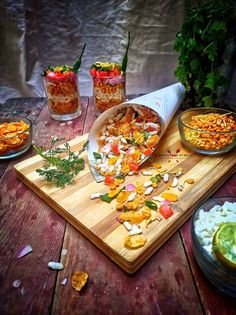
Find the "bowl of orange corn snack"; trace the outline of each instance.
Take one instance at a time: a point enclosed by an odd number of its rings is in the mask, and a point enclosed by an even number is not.
[[[0,159],[7,159],[16,157],[26,152],[31,145],[32,141],[32,122],[28,119],[24,117],[18,116],[8,117],[1,117],[0,120]]]
[[[221,154],[227,152],[233,148],[236,144],[236,113],[225,109],[215,108],[195,108],[184,111],[180,114],[178,118],[178,124],[181,140],[187,147],[196,152],[202,154],[216,155]]]

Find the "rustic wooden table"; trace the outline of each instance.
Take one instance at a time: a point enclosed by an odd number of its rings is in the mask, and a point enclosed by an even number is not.
[[[17,179],[13,168],[14,164],[35,154],[31,148],[27,153],[16,159],[0,161],[0,275],[0,314],[117,314],[121,315],[126,314],[144,315],[155,314],[213,314],[236,314],[235,300],[222,293],[217,289],[205,278],[197,265],[192,253],[190,231],[190,220],[164,244],[138,272],[131,276],[126,274],[36,195]],[[82,116],[74,121],[65,123],[54,121],[50,118],[44,98],[10,99],[0,107],[0,116],[9,113],[19,114],[30,118],[33,122],[33,140],[38,145],[49,145],[52,135],[63,136],[66,141],[89,131],[95,117],[94,107],[91,99],[87,97],[82,97]],[[74,291],[71,286],[70,276],[74,272],[80,270],[86,271],[89,275],[89,281],[81,293]],[[218,196],[227,195],[236,196],[236,173],[214,194]],[[18,250],[28,243],[33,247],[33,252],[20,259],[15,258]],[[60,261],[64,262],[64,270],[59,272],[50,270],[47,265],[49,261]],[[13,282],[18,279],[22,282],[19,288],[13,287]],[[67,276],[69,280],[66,286],[62,286],[61,282]]]

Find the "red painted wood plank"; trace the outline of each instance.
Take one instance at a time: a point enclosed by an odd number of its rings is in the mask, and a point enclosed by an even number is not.
[[[197,264],[192,251],[191,232],[191,219],[181,228],[181,234],[188,258],[190,262],[192,272],[196,282],[201,300],[204,307],[205,313],[211,315],[219,314],[224,315],[228,314],[232,315],[236,314],[235,299],[232,298],[223,293],[210,283],[205,277]],[[230,179],[213,195],[218,197],[223,196],[236,196],[236,173],[230,177]]]
[[[12,168],[13,164],[34,154],[35,154],[31,148],[26,155],[11,162],[0,181],[1,188],[0,193],[0,236],[0,314],[48,314],[50,310],[57,273],[57,272],[48,269],[47,263],[52,260],[57,261],[60,259],[60,254],[66,222],[52,209],[43,202],[32,192],[17,179],[15,173]],[[83,115],[71,123],[63,123],[54,121],[50,119],[47,107],[45,106],[34,124],[33,140],[39,145],[43,145],[48,146],[53,135],[64,136],[66,140],[74,138],[76,134],[80,134],[83,128],[88,102],[88,98],[83,98],[82,105],[83,111]],[[20,259],[16,258],[17,251],[26,244],[30,244],[34,248],[32,253]],[[22,282],[20,288],[12,288],[12,282],[19,278]]]

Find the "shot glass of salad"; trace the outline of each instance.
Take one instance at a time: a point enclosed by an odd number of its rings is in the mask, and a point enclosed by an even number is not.
[[[120,64],[104,62],[97,62],[92,65],[90,69],[90,73],[93,79],[93,92],[95,104],[96,112],[97,116],[109,108],[119,104],[125,101],[125,94],[126,76],[123,72]]]
[[[65,121],[77,118],[81,115],[81,110],[79,93],[78,84],[78,70],[80,66],[82,57],[86,44],[85,44],[79,59],[75,62],[74,66],[69,66],[65,65],[59,66],[50,66],[44,71],[42,73],[45,89],[47,97],[48,106],[50,111],[51,117],[56,120]]]
[[[130,32],[128,32],[128,41],[125,53],[121,64],[105,62],[96,62],[92,65],[90,69],[90,73],[93,79],[93,92],[96,111],[97,116],[109,108],[122,103],[125,101],[126,93],[126,71],[128,60],[128,53],[130,41]]]

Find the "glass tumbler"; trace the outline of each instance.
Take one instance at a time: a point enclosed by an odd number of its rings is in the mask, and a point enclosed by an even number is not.
[[[65,72],[51,72],[50,75],[46,75],[43,79],[47,97],[47,101],[51,116],[54,120],[65,121],[75,119],[81,115],[80,101],[79,97],[77,73],[72,71]]]
[[[115,76],[105,76],[103,77],[99,76],[93,77],[93,91],[96,113],[97,117],[98,116],[107,109],[119,104],[123,103],[125,100],[126,88],[125,90],[126,82],[126,76],[124,73],[123,75]]]

